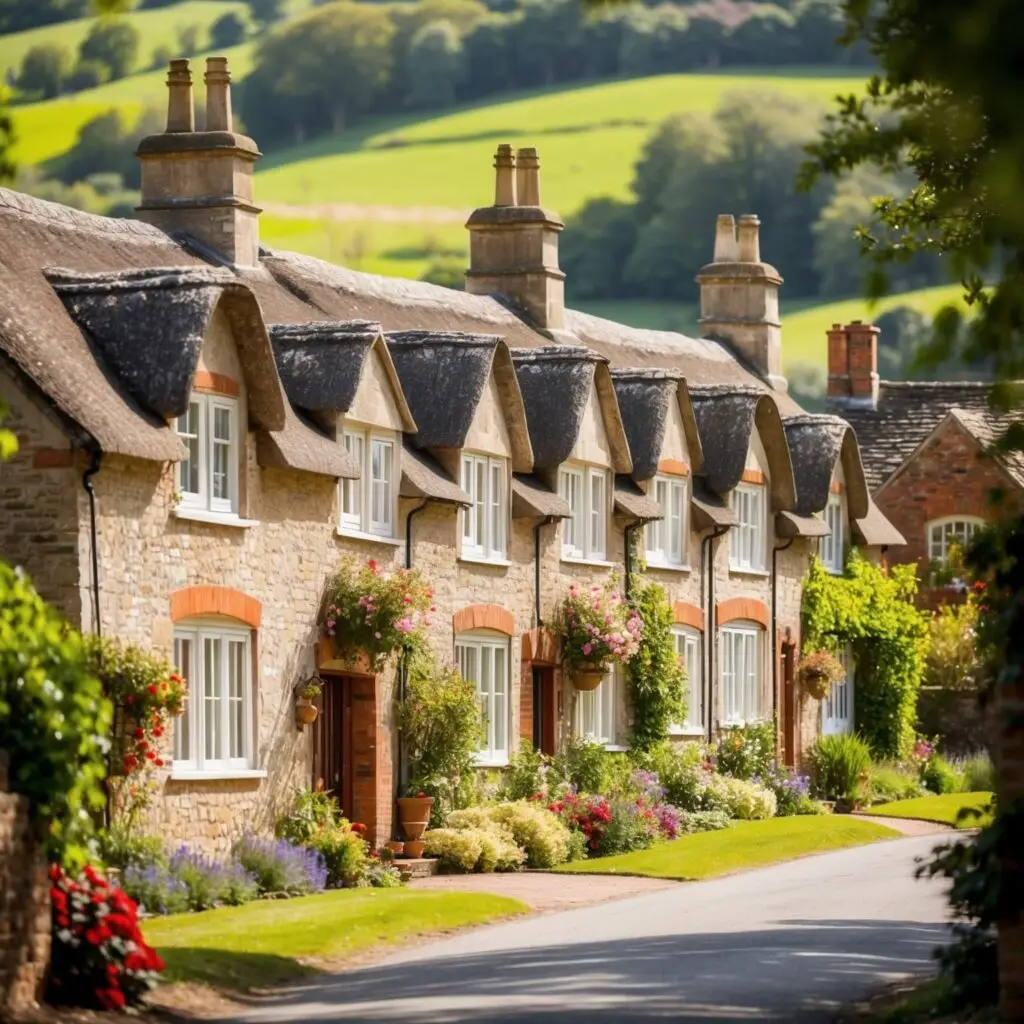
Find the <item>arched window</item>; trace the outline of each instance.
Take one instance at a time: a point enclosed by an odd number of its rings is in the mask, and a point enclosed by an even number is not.
[[[212,619],[186,619],[176,623],[174,631],[174,663],[186,682],[188,693],[184,713],[174,722],[174,769],[213,774],[251,769],[253,759],[253,717],[251,629],[244,624]]]
[[[985,525],[985,521],[979,517],[971,516],[952,516],[929,522],[926,527],[929,561],[947,564],[952,547],[965,548],[976,532]]]

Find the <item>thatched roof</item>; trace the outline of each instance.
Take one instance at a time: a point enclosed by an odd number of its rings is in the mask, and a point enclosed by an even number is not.
[[[830,531],[823,518],[815,515],[803,515],[788,511],[780,511],[775,518],[775,526],[778,536],[784,538],[798,537],[817,538],[829,535]]]
[[[463,506],[468,506],[472,504],[470,497],[466,494],[437,461],[426,452],[415,448],[406,441],[403,445],[401,456],[401,466],[402,472],[400,494],[402,498],[416,498]]]
[[[512,354],[526,410],[534,456],[534,465],[539,469],[552,470],[568,459],[576,445],[592,386],[596,388],[603,421],[611,449],[614,471],[621,473],[631,473],[632,461],[606,360],[584,348],[555,345],[529,349],[513,349]]]
[[[690,393],[704,454],[704,475],[709,489],[721,495],[729,493],[741,480],[754,430],[756,429],[767,457],[773,510],[778,511],[795,509],[796,493],[791,460],[785,432],[777,403],[762,390],[749,386],[714,385],[707,387],[691,387]]]
[[[567,501],[551,489],[541,480],[533,474],[517,474],[513,476],[512,489],[512,517],[517,518],[569,518],[572,513]]]
[[[837,416],[804,414],[784,419],[784,426],[792,460],[797,490],[797,512],[804,516],[822,512],[827,504],[833,475],[837,462],[841,462],[845,483],[848,514],[853,520],[867,515],[869,495],[855,435],[849,424]]]
[[[691,468],[695,473],[701,471],[703,458],[697,426],[685,380],[669,371],[638,368],[618,368],[610,370],[616,393],[620,412],[633,461],[633,477],[637,480],[648,480],[656,474],[669,418],[669,410],[673,401],[678,404],[691,461]]]
[[[417,447],[429,449],[458,449],[463,447],[479,405],[485,395],[492,372],[496,383],[511,447],[513,470],[527,473],[533,469],[533,455],[522,396],[508,347],[499,336],[435,331],[400,331],[387,334],[387,343],[403,388],[409,400],[417,426],[412,441]]]
[[[865,517],[853,520],[853,531],[855,539],[861,544],[868,546],[882,546],[889,547],[906,545],[906,541],[903,536],[882,513],[872,499]]]
[[[629,476],[619,475],[615,478],[613,497],[615,513],[624,518],[646,522],[664,518],[664,513],[658,501],[641,490]]]
[[[697,530],[730,527],[738,524],[738,518],[730,503],[721,496],[709,491],[702,477],[696,477],[694,481],[691,499],[691,507],[694,525]]]

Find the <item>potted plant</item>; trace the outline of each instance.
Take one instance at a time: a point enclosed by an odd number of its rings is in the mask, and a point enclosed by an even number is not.
[[[312,725],[318,717],[318,707],[312,702],[322,693],[322,681],[315,676],[296,687],[296,719],[300,726]]]
[[[407,795],[398,798],[399,820],[406,837],[403,850],[407,856],[420,856],[423,850],[422,837],[429,826],[434,800],[433,796],[428,796],[424,791],[410,787],[407,791]]]
[[[807,653],[797,666],[797,673],[805,692],[815,700],[822,700],[827,697],[835,683],[845,679],[846,669],[831,652],[822,650]]]
[[[333,639],[337,656],[351,665],[357,665],[361,657],[367,658],[373,671],[380,671],[393,654],[413,651],[422,646],[425,629],[430,625],[430,616],[436,609],[433,603],[433,592],[417,570],[398,569],[389,575],[384,574],[373,559],[360,566],[351,558],[345,558],[329,586],[324,606],[323,627],[327,636]]]
[[[588,591],[570,585],[567,596],[558,610],[555,625],[562,641],[563,664],[577,690],[588,691],[596,689],[607,672],[609,664],[615,661],[625,664],[636,654],[643,629],[642,618],[621,599],[615,589],[614,580],[610,579],[604,587],[594,586]]]

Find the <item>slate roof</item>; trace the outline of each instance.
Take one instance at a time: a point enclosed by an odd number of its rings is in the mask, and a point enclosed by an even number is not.
[[[854,429],[859,444],[866,477],[870,491],[875,494],[954,408],[985,413],[988,409],[988,396],[991,385],[984,382],[898,382],[882,381],[879,385],[877,408],[845,401],[828,400],[827,409],[842,416]]]
[[[789,450],[777,403],[762,390],[750,385],[720,385],[690,388],[690,395],[704,454],[703,474],[709,489],[720,495],[728,493],[740,482],[744,470],[751,439],[755,426],[758,431],[768,460],[773,510],[793,510],[796,505],[796,492]]]
[[[387,344],[417,425],[412,441],[418,448],[462,449],[493,370],[509,432],[513,470],[527,473],[533,469],[533,456],[523,401],[509,349],[499,336],[422,330],[392,332],[387,335]]]

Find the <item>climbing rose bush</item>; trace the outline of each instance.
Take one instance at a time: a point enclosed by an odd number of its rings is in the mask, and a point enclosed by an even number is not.
[[[556,618],[556,629],[561,636],[564,663],[570,668],[613,662],[628,663],[638,651],[640,639],[643,633],[643,622],[640,616],[623,601],[616,590],[614,580],[610,579],[603,587],[595,585],[589,591],[570,584],[567,596],[558,610]]]
[[[368,655],[375,669],[381,670],[392,652],[422,648],[425,631],[436,608],[433,603],[433,591],[417,570],[398,569],[386,576],[373,559],[358,567],[354,559],[346,557],[329,586],[325,612],[324,627],[328,636],[334,638],[336,651],[344,659],[354,662],[362,652]]]
[[[145,993],[155,987],[165,966],[163,960],[145,941],[139,928],[137,906],[122,890],[112,886],[90,866],[86,866],[80,877],[71,877],[55,864],[50,871],[53,938],[50,980],[50,1000],[60,1005],[118,1011],[140,1006]]]

